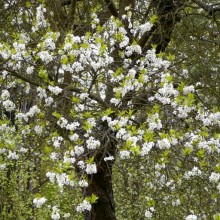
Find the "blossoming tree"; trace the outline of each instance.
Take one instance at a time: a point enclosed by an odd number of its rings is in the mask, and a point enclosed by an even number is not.
[[[140,210],[142,217],[158,219],[169,219],[172,214],[162,213],[164,204],[178,211],[174,214],[188,220],[200,218],[219,218],[218,210],[220,183],[219,151],[220,147],[219,121],[220,117],[218,107],[208,108],[201,99],[203,94],[197,85],[190,83],[188,69],[173,65],[174,56],[163,53],[171,42],[171,36],[188,5],[197,6],[214,15],[219,10],[197,1],[149,1],[59,1],[38,1],[20,2],[18,15],[7,17],[14,28],[6,28],[0,44],[1,96],[0,102],[2,113],[1,125],[0,166],[2,182],[1,186],[4,196],[0,210],[4,219],[16,218],[35,219],[80,219],[83,212],[85,220],[116,220],[114,196],[112,182],[112,173],[114,164],[122,165],[124,161],[137,161],[146,172],[142,186],[147,193],[144,203],[145,209]],[[4,10],[9,12],[16,2],[4,3]],[[188,200],[198,201],[192,208],[187,206]],[[22,199],[26,202],[18,204],[20,210],[14,205]],[[11,193],[16,188],[16,194]],[[207,190],[207,196],[202,190]]]

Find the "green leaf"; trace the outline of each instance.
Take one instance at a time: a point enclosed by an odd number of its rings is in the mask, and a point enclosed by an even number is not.
[[[157,23],[158,17],[157,15],[153,15],[150,19],[150,21],[153,25],[156,21]]]
[[[187,149],[186,147],[183,151],[184,155],[190,155],[193,151],[193,149],[189,147]]]
[[[167,58],[169,61],[173,61],[175,59],[175,55],[173,55],[169,53],[167,57]]]
[[[79,97],[75,96],[72,97],[72,102],[75,103],[79,103],[80,101]]]
[[[132,146],[130,149],[130,151],[134,153],[135,155],[139,155],[140,153],[140,147],[138,146]]]
[[[213,217],[214,220],[220,220],[220,213],[216,213]]]
[[[108,116],[112,114],[113,113],[115,112],[110,108],[109,108],[101,114],[104,116]]]
[[[86,118],[91,118],[92,116],[91,112],[85,111],[87,112],[83,113],[83,116]]]
[[[150,142],[154,141],[154,133],[150,131],[146,131],[144,135],[144,138],[145,142]]]
[[[89,164],[93,164],[94,160],[94,157],[92,157],[88,159],[85,161]]]
[[[220,163],[218,163],[214,168],[215,171],[220,173]]]
[[[61,117],[61,113],[60,115],[59,113],[55,111],[55,112],[52,113],[52,115],[56,117],[58,119],[62,118]]]
[[[90,201],[92,204],[97,202],[98,198],[95,194],[92,194],[90,198]]]
[[[42,69],[40,69],[38,76],[44,80],[46,83],[48,80],[48,75],[46,71]]]
[[[196,154],[198,157],[202,158],[206,156],[204,149],[200,149]]]
[[[91,129],[93,127],[88,123],[90,122],[86,121],[83,126],[82,126],[85,131],[86,129],[86,131]]]

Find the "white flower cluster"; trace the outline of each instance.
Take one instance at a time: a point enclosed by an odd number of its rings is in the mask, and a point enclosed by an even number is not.
[[[109,157],[105,157],[104,160],[105,161],[110,161],[114,160],[114,157],[112,156],[107,156]]]
[[[183,94],[186,95],[189,93],[194,93],[195,89],[193,85],[189,86],[185,86],[183,89]]]
[[[20,150],[21,153],[25,153],[28,152],[28,149],[23,147],[21,147]]]
[[[132,46],[127,46],[126,49],[125,54],[128,58],[129,57],[134,53],[141,54],[142,52],[142,50],[140,46],[138,45],[130,45]]]
[[[201,176],[202,175],[202,171],[201,170],[200,171],[198,167],[193,167],[193,169],[192,170],[187,172],[184,174],[184,178],[189,179],[190,177]]]
[[[11,111],[15,110],[16,106],[12,101],[8,100],[4,101],[3,102],[3,106],[5,109],[5,110],[10,112]]]
[[[157,141],[157,146],[158,144],[159,149],[169,149],[171,147],[171,143],[170,142],[167,138],[163,138],[163,139]]]
[[[70,135],[69,136],[70,140],[73,141],[77,141],[79,137],[79,135],[75,133]]]
[[[7,167],[6,164],[0,164],[0,170],[3,170]]]
[[[34,66],[29,66],[31,67],[27,67],[26,73],[29,75],[31,75],[34,71]]]
[[[151,212],[148,210],[146,210],[145,213],[145,217],[148,218],[152,218],[153,216],[152,212]]]
[[[51,50],[55,50],[56,48],[56,46],[53,38],[49,37],[44,41],[44,44],[45,48]]]
[[[66,129],[72,131],[73,131],[78,127],[80,126],[79,122],[73,122],[71,123],[66,125]]]
[[[62,88],[61,88],[57,86],[50,86],[49,84],[48,88],[54,95],[58,95],[58,94],[62,93]]]
[[[38,208],[40,208],[44,205],[42,204],[46,204],[44,203],[48,200],[44,197],[40,198],[35,198],[33,201],[34,205]]]
[[[56,180],[57,183],[61,188],[62,189],[64,185],[74,186],[74,182],[73,181],[69,179],[69,177],[66,173],[62,173],[60,174],[51,172],[47,172],[46,175],[52,183],[55,183]]]
[[[68,123],[67,119],[66,119],[63,117],[61,117],[57,122],[58,125],[62,128],[66,128],[68,130],[73,131],[78,127],[80,126],[79,122],[76,122]],[[75,136],[70,135],[70,137],[75,139],[77,137]]]
[[[176,206],[180,206],[181,204],[181,203],[180,199],[176,199],[178,200],[172,201],[172,206],[175,207]]]
[[[152,25],[150,22],[147,22],[138,26],[138,30],[141,37],[143,34],[151,29]]]
[[[209,178],[209,181],[212,182],[217,183],[220,179],[220,174],[218,173],[216,173],[212,172]]]
[[[58,160],[58,153],[54,152],[53,151],[50,155],[50,158],[53,160]]]
[[[211,112],[211,113],[207,111],[205,112],[204,113],[199,111],[197,116],[196,117],[197,120],[201,120],[202,121],[204,126],[212,126],[216,125],[220,127],[220,112],[216,112],[216,113]]]
[[[47,98],[46,90],[40,87],[37,87],[38,96],[40,99],[45,98]]]
[[[67,163],[74,164],[76,161],[75,157],[72,156],[75,156],[75,152],[72,150],[70,153],[70,156],[69,153],[69,152],[65,152],[64,159],[63,158],[63,163]]]
[[[55,182],[56,174],[52,172],[48,172],[47,171],[46,176],[49,178],[50,182],[54,183]]]
[[[76,208],[77,213],[78,212],[91,211],[92,207],[90,203],[88,201],[84,200],[83,201],[83,202],[79,204]]]
[[[27,122],[28,122],[28,118],[30,117],[34,117],[35,115],[40,113],[40,108],[39,110],[38,106],[35,105],[31,107],[30,110],[26,113],[20,113],[16,114],[16,119],[21,120],[23,119],[24,120]]]
[[[84,148],[81,146],[76,146],[78,145],[74,146],[74,151],[77,156],[79,156],[84,153]]]
[[[59,148],[60,147],[63,140],[63,137],[61,136],[57,136],[59,137],[54,137],[52,138],[53,144],[53,145],[55,148]]]
[[[160,130],[162,127],[162,123],[160,119],[159,120],[159,115],[160,114],[156,113],[152,115],[150,115],[148,116],[147,121],[149,126],[149,130],[154,131],[155,129]]]
[[[60,209],[57,208],[57,206],[53,206],[52,209],[51,219],[55,220],[59,220],[60,218]]]
[[[6,100],[10,98],[10,94],[8,90],[3,90],[1,95],[1,99],[4,100]]]
[[[43,130],[43,127],[39,125],[36,125],[34,128],[34,130],[37,135],[41,135]]]
[[[43,8],[42,4],[41,6],[40,4],[37,8],[36,15],[36,24],[33,28],[32,26],[32,31],[34,32],[41,28],[45,28],[49,26],[49,25],[45,19],[44,14],[46,12],[46,8]]]
[[[184,219],[187,220],[197,220],[197,216],[193,214],[189,215]]]
[[[154,142],[147,142],[149,143],[144,143],[141,150],[140,155],[143,156],[148,155],[153,146],[155,145]]]
[[[86,141],[87,147],[88,149],[93,150],[99,147],[100,146],[100,142],[99,141],[94,139],[94,137],[88,137],[90,138]]]
[[[89,185],[87,181],[83,180],[80,180],[78,184],[80,187],[85,187],[85,188],[89,186],[87,185]]]
[[[93,174],[97,173],[97,168],[96,164],[87,164],[86,166],[86,170],[85,170],[87,174]]]
[[[37,114],[40,113],[40,108],[39,110],[38,106],[34,105],[36,106],[32,106],[29,111],[29,112],[25,114],[29,117],[32,117]]]
[[[53,56],[47,51],[41,51],[37,53],[37,54],[42,61],[46,64],[48,64],[53,60]]]
[[[124,151],[120,151],[119,155],[120,153],[120,158],[123,159],[129,159],[130,157],[130,152],[126,150],[122,150]]]
[[[8,159],[12,159],[17,160],[19,159],[19,155],[16,154],[18,153],[11,151],[9,151],[8,158]]]

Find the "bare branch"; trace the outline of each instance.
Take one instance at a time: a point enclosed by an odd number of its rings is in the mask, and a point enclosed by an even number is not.
[[[105,0],[106,3],[111,13],[114,17],[119,17],[118,11],[115,5],[112,0]]]
[[[40,84],[34,81],[33,81],[26,77],[19,74],[15,71],[11,70],[7,68],[1,68],[0,71],[6,71],[10,73],[12,75],[24,81],[24,82],[28,82],[30,84],[38,87],[41,86]]]
[[[215,4],[209,5],[199,0],[194,0],[192,1],[204,10],[204,11],[208,12],[209,15],[213,15],[217,12],[220,12],[220,4]]]

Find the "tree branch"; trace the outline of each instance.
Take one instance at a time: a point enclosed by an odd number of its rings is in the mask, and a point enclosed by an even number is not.
[[[109,9],[109,10],[113,16],[119,18],[118,10],[117,9],[115,5],[112,0],[105,0],[106,3]]]
[[[109,107],[107,103],[104,101],[98,96],[93,93],[89,93],[89,98],[94,100],[96,101],[104,107]],[[83,93],[84,91],[71,85],[70,85],[66,87],[65,86],[65,90],[66,90],[78,93],[79,94]]]
[[[208,12],[209,15],[213,15],[217,12],[220,12],[220,4],[215,4],[209,5],[199,0],[194,0],[192,1],[204,10],[204,11]]]
[[[30,79],[19,74],[15,71],[11,70],[7,68],[1,68],[0,71],[7,71],[8,72],[12,75],[24,81],[25,82],[27,82],[32,85],[39,87],[42,86],[40,84],[31,80]]]

